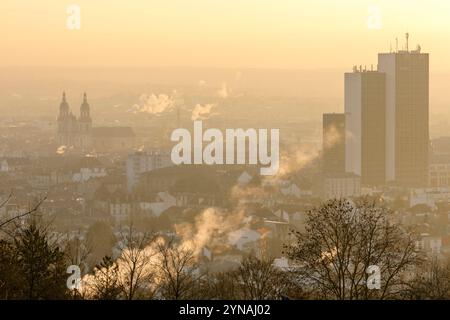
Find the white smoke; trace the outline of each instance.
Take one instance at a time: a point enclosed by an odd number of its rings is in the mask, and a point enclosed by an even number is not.
[[[345,136],[342,135],[336,126],[332,125],[330,126],[329,126],[324,134],[324,138],[323,145],[324,149],[331,148],[336,145],[336,144],[345,140]],[[352,133],[348,131],[349,135]]]
[[[135,112],[139,112],[153,114],[157,115],[166,112],[172,111],[177,103],[177,94],[175,90],[172,95],[162,94],[142,94],[139,98],[139,103],[132,106],[132,110]]]
[[[206,105],[197,104],[192,111],[191,120],[195,121],[196,120],[204,120],[209,118],[211,114],[212,109],[216,107],[216,105],[214,104],[204,104]]]
[[[175,225],[176,232],[181,241],[176,244],[175,249],[181,252],[189,252],[193,254],[194,261],[200,258],[205,248],[214,244],[214,240],[221,239],[221,244],[225,243],[229,233],[239,228],[244,219],[244,212],[240,211],[232,213],[228,212],[224,212],[215,208],[208,208],[198,215],[193,223],[184,223]],[[159,267],[163,257],[157,248],[167,242],[161,237],[157,237],[148,245],[144,248],[140,249],[124,249],[121,254],[115,261],[118,268],[118,283],[127,283],[129,275],[128,268],[126,261],[128,256],[136,256],[139,254],[146,263],[140,266],[139,273],[142,278],[153,278],[149,285],[157,287],[159,285],[158,280]],[[83,277],[82,282],[82,292],[87,299],[92,298],[95,291],[96,281],[102,281],[101,276],[102,272],[98,271],[93,274],[88,274]],[[131,255],[130,250],[136,250]],[[96,275],[101,277],[96,279]]]
[[[161,257],[158,256],[158,246],[165,241],[160,237],[152,241],[149,245],[142,249],[136,248],[127,248],[122,251],[120,256],[116,259],[114,263],[117,268],[117,283],[120,285],[129,285],[129,265],[131,261],[129,257],[139,257],[137,261],[139,261],[136,272],[139,273],[140,279],[148,279],[155,276],[157,269],[155,266],[159,264]],[[100,281],[100,283],[106,281],[103,275],[107,273],[105,267],[98,270],[94,270],[94,274],[86,274],[82,279],[82,286],[81,292],[85,298],[89,299],[93,298],[96,290],[97,282]],[[145,286],[154,286],[157,284],[151,281],[150,280]]]
[[[220,89],[218,90],[217,94],[220,98],[225,99],[229,97],[230,91],[226,83],[222,83],[222,85]]]
[[[58,147],[56,151],[56,153],[61,155],[65,153],[67,148],[65,145],[61,145],[63,146]]]
[[[182,241],[179,247],[185,250],[191,250],[195,256],[199,256],[205,246],[210,245],[222,235],[226,235],[228,233],[237,229],[244,218],[244,211],[239,211],[234,213],[224,212],[216,208],[206,208],[201,214],[197,216],[194,223],[185,223],[176,225],[175,227],[177,235],[181,237]]]

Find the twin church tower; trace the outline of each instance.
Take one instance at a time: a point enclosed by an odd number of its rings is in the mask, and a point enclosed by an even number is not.
[[[64,91],[59,109],[59,115],[57,119],[58,128],[57,135],[58,144],[61,146],[72,146],[83,149],[92,146],[92,120],[90,116],[90,107],[87,101],[87,96],[85,92],[83,96],[83,101],[80,108],[80,116],[77,118],[71,111],[66,99],[66,95]]]

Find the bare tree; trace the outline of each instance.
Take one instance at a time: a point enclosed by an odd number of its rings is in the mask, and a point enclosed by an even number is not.
[[[450,299],[450,261],[441,262],[436,259],[438,258],[433,258],[425,263],[424,263],[422,267],[417,269],[414,276],[407,284],[407,288],[404,293],[405,298],[422,300],[426,299],[441,300],[446,300]]]
[[[241,299],[241,293],[240,288],[235,275],[233,271],[222,272],[211,274],[207,274],[202,284],[202,290],[201,288],[202,295],[201,299],[208,299],[231,300],[237,300]]]
[[[88,286],[88,290],[87,294],[89,298],[100,300],[114,300],[119,298],[123,291],[119,280],[120,274],[119,268],[116,262],[114,262],[112,258],[108,256],[105,256],[100,264],[97,265],[94,269],[93,275],[90,278]]]
[[[203,276],[196,264],[196,258],[192,249],[178,246],[174,239],[172,238],[167,241],[157,243],[158,259],[155,268],[161,296],[165,299],[171,300],[190,299],[195,298],[195,293],[193,289]]]
[[[45,196],[40,199],[39,199],[35,205],[28,210],[15,216],[8,218],[4,221],[0,221],[0,230],[7,225],[13,222],[25,217],[33,214],[37,212],[39,208],[42,204],[47,198],[47,196]],[[10,193],[5,200],[1,203],[0,204],[0,208],[1,208],[8,204],[12,197],[12,193]]]
[[[294,242],[285,246],[286,252],[297,266],[295,270],[296,280],[301,284],[312,289],[316,297],[335,299],[385,299],[395,297],[401,291],[404,280],[408,270],[420,262],[420,255],[415,249],[415,239],[412,233],[408,232],[390,218],[390,211],[386,208],[364,200],[354,202],[344,199],[335,199],[327,202],[309,212],[304,232],[293,231]],[[374,287],[369,287],[367,283],[371,276],[369,266],[379,267],[380,275],[379,290]]]
[[[138,233],[131,224],[126,232],[122,232],[119,246],[121,250],[121,254],[118,260],[121,276],[121,285],[126,299],[131,300],[135,298],[144,296],[151,297],[153,294],[153,271],[151,263],[152,258],[156,253],[151,248],[152,237],[150,233]]]
[[[64,251],[68,265],[75,265],[79,267],[81,273],[81,277],[88,273],[89,269],[87,261],[89,256],[91,252],[91,249],[85,241],[81,240],[81,236],[77,236],[71,239],[68,237],[63,240],[63,245]],[[70,291],[71,292],[73,299],[83,298],[83,292],[75,288]]]
[[[282,295],[286,294],[293,283],[289,279],[285,273],[273,266],[273,259],[259,259],[254,256],[249,256],[244,258],[239,268],[234,272],[234,276],[239,286],[239,290],[242,299],[257,300],[276,299],[280,299]]]
[[[305,294],[290,277],[289,273],[274,266],[273,259],[260,259],[252,255],[244,258],[238,267],[225,272],[208,274],[202,282],[202,299],[238,300],[291,299],[305,299]]]
[[[67,257],[68,262],[72,265],[76,265],[80,267],[82,274],[88,272],[88,267],[87,263],[88,257],[92,250],[89,244],[81,239],[81,236],[77,236],[72,239],[66,238],[65,243],[64,250]]]

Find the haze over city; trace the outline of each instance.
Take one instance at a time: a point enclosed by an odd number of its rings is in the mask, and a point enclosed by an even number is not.
[[[450,299],[450,93],[447,88],[450,81],[450,4],[445,1],[330,0],[216,0],[56,1],[2,0],[0,4],[2,39],[0,63],[0,299],[5,300],[275,300],[401,300]],[[212,315],[213,308],[185,306],[173,308],[177,315]],[[243,308],[240,313],[254,316],[262,310]]]
[[[134,1],[125,5],[122,1],[99,2],[83,1],[77,3],[81,9],[81,26],[79,30],[69,30],[66,26],[66,2],[46,0],[38,2],[6,0],[0,4],[0,9],[6,14],[0,22],[0,29],[4,31],[0,78],[0,109],[8,115],[11,108],[19,115],[34,110],[41,115],[51,115],[52,111],[46,99],[56,103],[62,90],[90,91],[98,109],[112,108],[110,96],[127,95],[125,103],[130,103],[151,86],[165,85],[161,90],[167,91],[188,86],[196,87],[200,80],[219,88],[225,82],[239,93],[246,92],[277,96],[293,96],[297,98],[296,107],[307,112],[330,112],[343,110],[343,72],[351,70],[351,66],[376,64],[376,52],[388,52],[390,47],[395,47],[395,37],[401,49],[405,32],[410,32],[412,48],[417,44],[433,54],[430,64],[430,115],[432,136],[442,135],[443,126],[448,122],[448,106],[450,99],[446,94],[446,83],[450,78],[449,54],[447,13],[450,7],[446,2],[437,0],[425,3],[421,1],[346,1],[342,2],[324,1],[254,1]],[[370,29],[368,24],[373,6],[380,12],[380,29]],[[315,99],[315,108],[309,108],[310,99]]]

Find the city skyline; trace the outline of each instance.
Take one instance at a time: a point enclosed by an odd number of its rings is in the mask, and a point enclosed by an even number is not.
[[[429,159],[432,154],[429,131],[429,54],[421,52],[420,45],[411,51],[408,42],[410,34],[406,34],[404,49],[378,54],[378,63],[376,69],[354,66],[353,71],[345,73],[344,114],[323,114],[323,175],[331,173],[338,174],[351,173],[361,178],[361,185],[377,186],[389,183],[411,187],[427,186],[429,182]],[[344,129],[345,143],[342,143],[342,126]],[[326,145],[334,137],[334,143],[331,147]]]
[[[450,300],[450,66],[450,19],[450,3],[440,1],[400,0],[157,0],[63,1],[0,0],[0,31],[5,29],[0,62],[0,300],[128,300],[154,300],[168,318],[279,315],[279,308],[271,310],[274,299],[287,306],[295,300]]]

